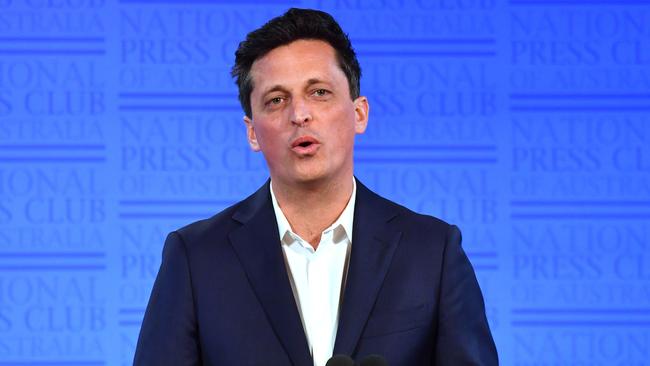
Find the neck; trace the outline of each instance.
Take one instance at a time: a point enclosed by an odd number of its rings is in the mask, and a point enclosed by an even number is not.
[[[345,208],[351,196],[353,187],[352,174],[346,178],[321,184],[287,185],[273,179],[273,192],[278,203],[294,232],[307,241],[316,249],[320,240],[321,233],[337,219]]]

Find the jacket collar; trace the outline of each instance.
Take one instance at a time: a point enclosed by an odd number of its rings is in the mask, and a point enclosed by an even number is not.
[[[399,207],[382,198],[357,181],[357,198],[354,215],[353,235],[349,266],[346,285],[343,295],[343,300],[339,315],[339,324],[334,349],[334,354],[341,354],[354,355],[361,334],[364,328],[386,275],[401,236],[401,232],[394,230],[389,222],[399,215]]]

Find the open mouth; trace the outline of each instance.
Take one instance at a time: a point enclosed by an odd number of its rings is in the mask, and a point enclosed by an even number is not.
[[[305,153],[314,153],[318,147],[318,145],[321,143],[313,137],[309,136],[303,136],[294,140],[291,146],[292,150],[302,154]]]

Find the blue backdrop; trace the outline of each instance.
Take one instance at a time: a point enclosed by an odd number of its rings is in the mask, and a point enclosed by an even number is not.
[[[371,108],[368,132],[357,140],[355,156],[357,177],[376,191],[415,210],[440,217],[462,227],[465,245],[485,295],[488,316],[503,365],[650,365],[650,1],[640,0],[335,0],[331,1],[141,0],[0,0],[0,365],[130,365],[142,316],[159,263],[166,232],[213,214],[253,192],[268,177],[262,156],[249,152],[235,87],[229,75],[237,43],[250,31],[292,6],[321,8],[332,13],[350,35],[363,68],[362,93],[369,97]]]

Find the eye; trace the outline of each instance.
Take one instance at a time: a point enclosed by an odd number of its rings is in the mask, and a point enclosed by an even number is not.
[[[279,105],[285,99],[282,97],[275,97],[270,99],[265,103],[268,105]]]
[[[322,97],[327,95],[331,93],[328,90],[324,89],[316,89],[313,93],[315,96]]]

